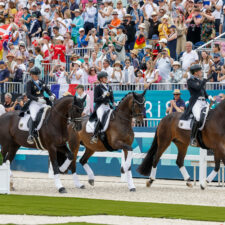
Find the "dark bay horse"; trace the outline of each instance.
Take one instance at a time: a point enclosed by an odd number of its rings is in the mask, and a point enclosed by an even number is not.
[[[66,189],[63,187],[59,178],[59,171],[64,172],[72,161],[73,159],[73,155],[66,145],[69,136],[67,128],[68,122],[74,122],[73,126],[81,129],[81,121],[79,121],[84,108],[84,103],[85,99],[79,99],[75,97],[71,96],[67,96],[55,101],[57,102],[47,111],[45,120],[44,121],[42,127],[39,132],[39,136],[43,146],[49,153],[50,160],[52,164],[54,173],[55,183],[57,188],[60,193],[65,193]],[[11,163],[14,158],[18,149],[22,146],[30,148],[37,148],[35,144],[31,145],[27,143],[28,132],[19,130],[18,125],[20,119],[19,112],[11,112],[3,114],[0,118],[0,138],[1,152],[5,161],[9,160]],[[64,164],[59,168],[57,160],[57,151],[61,152],[65,154],[67,158]],[[76,173],[72,171],[75,178],[76,178]]]
[[[150,175],[150,179],[147,183],[147,187],[151,185],[155,179],[156,175],[156,167],[159,161],[162,154],[172,142],[177,146],[178,150],[178,154],[176,162],[188,186],[192,186],[190,182],[190,177],[184,166],[184,159],[186,155],[190,140],[190,132],[179,128],[178,125],[179,120],[182,114],[180,113],[172,113],[163,118],[159,124],[152,144],[146,156],[141,164],[138,169],[139,173],[146,176]],[[225,99],[214,109],[209,111],[209,114],[204,128],[202,131],[202,139],[206,147],[214,151],[215,164],[215,168],[206,179],[201,182],[201,188],[204,189],[207,183],[211,182],[217,174],[220,167],[220,163],[221,159],[225,164]]]
[[[124,153],[124,160],[122,160],[122,165],[121,172],[125,173],[128,183],[128,187],[131,192],[136,190],[133,182],[131,170],[132,152],[132,145],[134,138],[134,133],[132,127],[132,119],[135,118],[140,122],[143,120],[143,114],[145,101],[144,97],[146,90],[141,94],[139,94],[132,92],[126,95],[120,102],[112,114],[108,129],[107,128],[106,134],[109,145],[114,149],[123,149]],[[81,142],[86,148],[86,149],[80,161],[84,169],[88,175],[90,185],[94,185],[94,174],[87,162],[90,157],[97,151],[108,151],[99,138],[98,142],[95,144],[91,144],[90,142],[92,134],[86,132],[86,122],[83,122],[81,131],[75,132],[70,128],[69,134],[70,132],[69,145],[71,150],[74,154],[74,158],[73,165],[76,169],[76,158],[79,148]],[[77,182],[77,187],[84,187],[78,180]]]

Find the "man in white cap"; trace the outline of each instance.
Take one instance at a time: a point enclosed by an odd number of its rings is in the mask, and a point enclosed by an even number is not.
[[[84,28],[80,28],[79,31],[79,36],[77,40],[78,48],[87,47],[88,43],[86,40],[85,29]]]
[[[77,60],[76,60],[74,64],[73,70],[71,71],[70,75],[69,79],[70,77],[71,84],[84,84],[84,74],[82,68],[81,70],[81,65],[82,65],[81,61]]]
[[[161,49],[166,49],[168,53],[169,57],[170,55],[170,51],[168,47],[167,46],[167,39],[163,38],[159,41],[159,42]]]

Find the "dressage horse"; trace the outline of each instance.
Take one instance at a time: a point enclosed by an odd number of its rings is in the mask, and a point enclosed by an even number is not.
[[[150,176],[150,180],[147,181],[147,186],[151,185],[155,179],[156,173],[156,167],[159,161],[162,154],[172,142],[177,146],[178,150],[178,154],[177,158],[176,163],[180,169],[184,179],[189,187],[193,187],[190,181],[190,177],[187,171],[184,166],[184,159],[186,155],[190,140],[190,131],[184,130],[178,127],[179,120],[182,114],[180,113],[172,113],[163,118],[159,124],[157,128],[153,142],[146,156],[141,164],[138,169],[139,173],[146,176]],[[201,132],[202,140],[204,144],[208,149],[212,149],[214,152],[215,164],[215,168],[205,180],[201,181],[200,185],[203,190],[206,186],[206,184],[210,182],[214,179],[217,174],[220,167],[220,163],[221,159],[225,164],[225,153],[224,149],[225,145],[225,119],[224,115],[225,111],[225,99],[214,109],[209,111],[209,112],[204,129]]]
[[[60,193],[66,193],[66,189],[63,187],[59,178],[59,174],[60,170],[66,170],[73,158],[73,154],[71,152],[67,147],[66,143],[68,139],[68,132],[67,128],[68,122],[72,122],[77,129],[81,129],[81,123],[80,118],[84,108],[85,99],[79,99],[75,97],[71,96],[67,96],[55,101],[57,102],[47,111],[45,119],[41,128],[39,132],[39,137],[41,141],[42,145],[49,153],[50,160],[52,164],[54,173],[55,183],[57,188]],[[0,138],[1,152],[3,156],[4,162],[8,160],[12,162],[15,156],[18,149],[22,146],[30,148],[37,148],[35,144],[29,145],[27,141],[28,132],[22,131],[18,128],[19,119],[20,121],[19,112],[14,112],[10,112],[3,114],[0,118]],[[59,168],[57,160],[57,151],[61,152],[65,154],[67,158],[63,166]],[[76,179],[76,174],[73,173],[74,179]]]
[[[131,170],[132,152],[132,145],[134,138],[134,133],[132,127],[132,119],[136,118],[137,122],[143,122],[143,115],[145,100],[144,96],[146,91],[146,89],[142,94],[138,94],[133,92],[129,93],[121,100],[119,104],[113,112],[111,116],[111,120],[109,124],[108,128],[106,132],[106,136],[109,144],[113,150],[123,149],[124,153],[124,159],[126,160],[122,160],[121,172],[125,173],[128,183],[128,187],[131,192],[136,190],[133,182]],[[76,169],[76,159],[80,144],[80,141],[86,148],[86,149],[80,161],[84,169],[88,175],[89,180],[89,184],[94,185],[94,174],[87,162],[90,157],[97,151],[107,151],[107,149],[99,138],[98,142],[95,144],[91,144],[90,142],[92,134],[86,132],[86,122],[82,122],[82,129],[78,132],[74,132],[70,126],[69,131],[70,136],[69,141],[69,145],[71,150],[74,154],[74,160],[71,165],[72,169]],[[78,180],[76,185],[79,189],[85,187]]]

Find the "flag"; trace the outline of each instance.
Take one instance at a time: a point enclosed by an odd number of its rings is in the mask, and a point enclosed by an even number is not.
[[[5,25],[0,26],[0,33],[1,41],[5,50],[8,50],[8,42],[10,42],[12,38],[11,27],[8,23],[8,25],[5,24]]]
[[[62,97],[64,93],[69,92],[74,96],[76,92],[76,89],[75,89],[77,86],[77,84],[52,84],[51,87],[51,92],[55,94],[57,98],[61,98]]]
[[[138,37],[135,42],[134,49],[143,49],[146,45],[145,37],[141,36],[143,37]]]

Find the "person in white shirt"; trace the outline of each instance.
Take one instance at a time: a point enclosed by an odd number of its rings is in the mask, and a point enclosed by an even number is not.
[[[102,1],[100,4],[100,9],[98,11],[98,21],[97,28],[100,39],[101,37],[102,39],[104,26],[106,21],[104,17],[106,17],[100,13],[100,11],[103,12],[105,7],[104,8],[104,4]]]
[[[77,60],[76,59],[72,72],[71,70],[70,78],[71,84],[84,84],[84,74],[82,68],[81,70],[81,65],[82,65],[81,61]]]
[[[220,32],[219,31],[220,22],[222,10],[221,11],[223,4],[223,0],[210,0],[211,6],[212,16],[214,16],[215,20],[215,25],[216,33]]]
[[[113,71],[110,81],[113,83],[122,83],[123,73],[122,67],[123,68],[120,62],[121,61],[116,61],[113,66]]]
[[[106,72],[108,75],[108,83],[112,82],[111,81],[112,73],[113,73],[113,69],[110,65],[110,62],[106,59],[104,59],[103,64],[102,72]]]
[[[145,14],[146,14],[147,19],[150,19],[153,12],[153,11],[157,12],[158,10],[158,6],[152,1],[154,0],[147,0],[143,6],[142,9],[144,13]]]
[[[90,96],[86,93],[84,91],[84,87],[83,85],[79,85],[76,87],[77,97],[81,99],[83,99],[86,95],[85,106],[85,107],[81,115],[82,116],[87,116],[91,114],[91,101]]]
[[[123,7],[122,1],[120,0],[118,2],[117,0],[117,5],[115,11],[117,11],[118,15],[118,18],[122,21],[125,16],[126,12],[126,11]]]
[[[186,51],[183,54],[182,59],[181,57],[182,65],[182,69],[183,71],[187,71],[191,65],[191,64],[196,63],[198,63],[198,59],[199,60],[197,52],[194,50],[192,50],[192,42],[186,42],[185,49],[186,47]]]
[[[130,84],[134,83],[135,80],[134,67],[132,66],[131,65],[130,59],[129,58],[125,60],[125,66],[123,70],[123,74],[122,83],[125,84]]]
[[[84,10],[83,14],[84,16],[84,24],[85,34],[87,35],[90,29],[94,28],[95,18],[96,12],[97,14],[97,10],[93,5],[93,0],[88,0],[88,3]]]
[[[56,80],[58,84],[67,84],[67,78],[66,78],[68,75],[68,73],[66,72],[64,67],[60,65],[57,65],[53,67],[49,74],[50,77],[55,77],[55,81]]]
[[[6,112],[4,107],[0,102],[0,116],[4,114]]]

